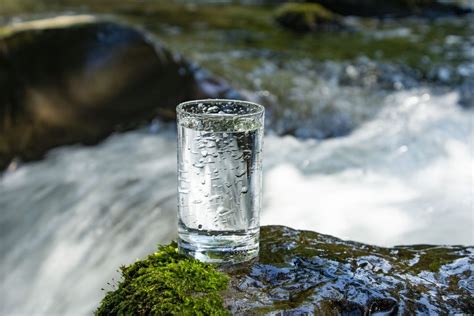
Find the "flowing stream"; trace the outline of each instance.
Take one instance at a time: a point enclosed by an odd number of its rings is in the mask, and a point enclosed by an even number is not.
[[[456,104],[458,95],[454,92],[434,96],[429,90],[415,90],[408,92],[396,92],[386,97],[381,111],[372,119],[347,136],[323,141],[298,139],[292,136],[266,136],[264,147],[264,204],[262,224],[280,224],[303,229],[310,229],[344,238],[382,245],[417,243],[473,244],[472,188],[473,112],[464,110]],[[70,146],[54,150],[42,161],[23,165],[3,175],[0,185],[2,271],[6,314],[63,314],[70,312],[85,314],[94,309],[103,293],[100,289],[115,276],[114,269],[152,251],[157,243],[164,243],[176,237],[176,134],[173,126],[163,126],[156,132],[141,130],[112,136],[95,147]]]
[[[417,77],[389,65],[381,68],[365,57],[354,63],[335,62],[315,63],[309,59],[288,60],[281,67],[281,60],[273,60],[260,50],[256,56],[252,50],[232,52],[191,56],[201,63],[218,64],[236,76],[242,90],[258,101],[282,105],[279,111],[273,111],[264,141],[264,195],[261,225],[278,224],[330,234],[342,238],[385,246],[420,243],[473,245],[474,112],[472,108],[463,108],[458,104],[464,95],[460,85],[474,78],[474,63],[469,62],[434,70],[437,84],[421,82]],[[2,297],[0,315],[87,315],[95,309],[106,290],[113,288],[118,268],[153,251],[157,243],[165,243],[176,238],[176,126],[157,121],[147,128],[111,136],[96,146],[68,146],[52,150],[44,160],[11,166],[0,178],[0,253]],[[452,37],[453,52],[463,49],[474,58],[474,40],[471,35],[469,43]],[[236,60],[244,60],[250,56],[257,66],[245,72],[231,63]],[[378,32],[377,36],[405,36],[407,32],[398,30],[395,35]],[[462,83],[456,86],[445,84],[456,80]],[[279,136],[288,131],[297,136]],[[320,140],[328,135],[339,137]]]

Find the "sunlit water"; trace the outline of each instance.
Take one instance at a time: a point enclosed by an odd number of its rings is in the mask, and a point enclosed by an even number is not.
[[[405,92],[394,92],[384,98],[376,115],[348,136],[322,141],[270,136],[264,140],[264,192],[262,224],[283,224],[296,228],[307,229],[373,244],[386,245],[418,243],[473,244],[473,127],[474,113],[456,105],[458,96],[455,92],[436,95],[426,88]],[[172,125],[154,134],[147,131],[136,131],[113,136],[95,147],[66,147],[55,150],[43,161],[21,165],[17,170],[7,172],[0,180],[2,296],[2,314],[88,314],[95,308],[103,295],[102,288],[117,275],[113,270],[152,251],[156,244],[176,238],[176,134]]]

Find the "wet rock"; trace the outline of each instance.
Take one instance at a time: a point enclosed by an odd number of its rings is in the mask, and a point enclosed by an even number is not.
[[[467,108],[474,108],[474,79],[470,79],[463,83],[460,88],[460,98],[459,103],[462,107]]]
[[[335,13],[343,15],[382,17],[386,16],[395,17],[404,17],[414,15],[423,16],[431,18],[440,16],[453,15],[461,15],[471,12],[471,10],[457,6],[456,4],[450,3],[441,3],[435,0],[390,0],[381,2],[376,0],[311,0],[307,2],[315,2],[324,6]]]
[[[380,313],[386,315],[409,314],[427,314],[472,313],[474,309],[474,247],[421,245],[384,248],[348,241],[310,231],[300,231],[281,226],[267,226],[261,228],[261,247],[259,259],[245,265],[221,268],[232,277],[228,288],[224,294],[225,305],[235,315],[259,315],[264,314],[281,315],[346,314],[360,315]]]
[[[344,25],[337,15],[318,4],[314,3],[287,3],[277,8],[275,15],[275,20],[282,26],[291,30],[299,32],[307,32],[337,30],[345,29]]]
[[[423,78],[421,72],[402,64],[384,63],[371,60],[365,57],[362,57],[350,63],[344,63],[344,68],[339,74],[339,84],[346,86],[356,86],[373,89],[395,90],[408,89],[418,87]]]
[[[14,24],[0,28],[0,170],[16,157],[25,160],[39,159],[50,147],[79,142],[86,144],[96,143],[114,131],[121,131],[142,125],[157,116],[163,119],[175,119],[174,107],[180,102],[192,98],[239,97],[227,84],[167,49],[145,31],[112,20],[86,15],[64,16]]]

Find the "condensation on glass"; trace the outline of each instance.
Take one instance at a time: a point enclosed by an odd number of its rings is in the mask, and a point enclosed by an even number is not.
[[[178,215],[179,251],[205,262],[226,263],[235,263],[250,260],[258,254],[259,244],[259,221],[262,199],[262,148],[264,117],[264,106],[245,101],[212,99],[191,101],[180,104],[177,108],[178,134]]]

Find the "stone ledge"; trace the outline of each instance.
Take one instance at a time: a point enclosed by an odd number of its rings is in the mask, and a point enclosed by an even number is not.
[[[423,313],[421,314],[472,313],[474,309],[472,298],[474,294],[474,247],[419,245],[384,248],[340,239],[310,231],[301,231],[282,226],[263,226],[261,230],[260,254],[257,259],[241,265],[227,266],[215,267],[177,254],[176,243],[161,249],[168,249],[164,255],[158,252],[141,261],[122,269],[125,278],[114,292],[109,292],[103,302],[115,295],[113,302],[127,306],[127,302],[120,299],[136,298],[135,293],[151,293],[136,288],[137,272],[145,280],[149,279],[143,275],[153,275],[161,287],[151,286],[152,296],[162,299],[164,294],[177,298],[175,312],[185,312],[201,310],[221,314],[227,310],[236,315],[254,315],[287,313],[294,314],[369,314],[379,312],[389,315]],[[166,270],[169,276],[188,281],[171,283],[163,287],[163,262],[172,264]],[[135,288],[125,296],[118,290],[125,287],[127,281],[133,283]],[[115,315],[114,311],[99,309],[97,314]],[[206,280],[219,284],[215,286],[206,286]],[[175,268],[176,262],[181,267],[178,275]],[[185,292],[175,284],[185,285]],[[141,304],[149,306],[146,298]],[[220,293],[221,300],[216,298],[216,293]],[[162,257],[171,256],[164,262]],[[136,269],[146,266],[146,270]],[[227,278],[228,284],[224,291]],[[203,274],[203,269],[209,272]]]

